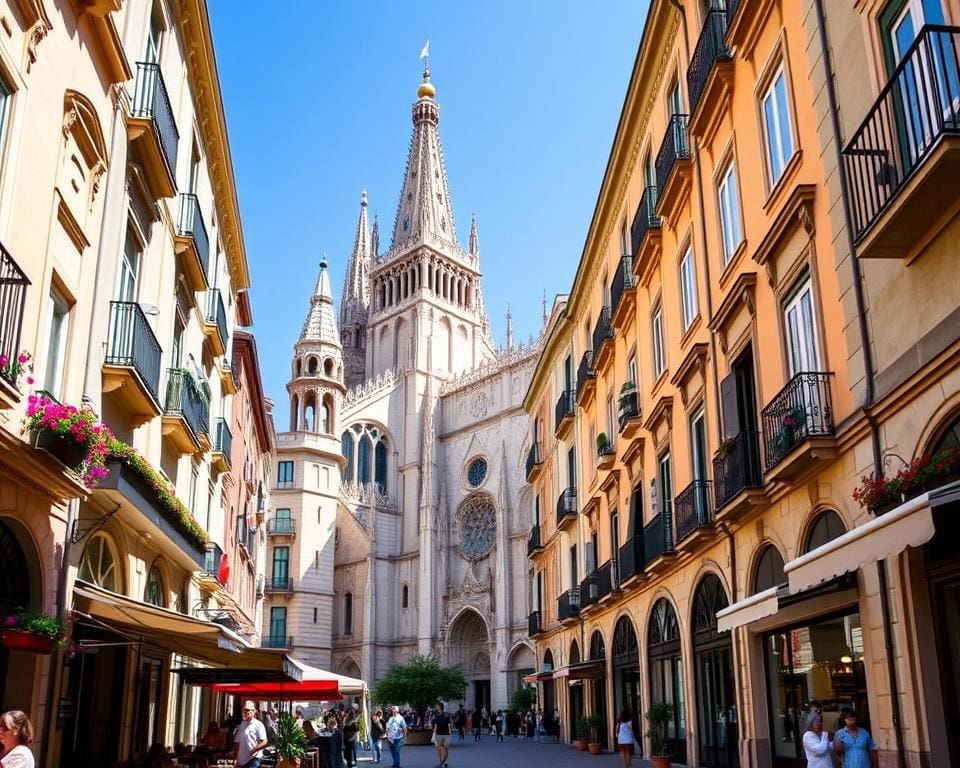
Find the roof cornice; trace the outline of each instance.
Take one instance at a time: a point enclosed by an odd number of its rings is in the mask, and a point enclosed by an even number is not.
[[[255,427],[261,452],[268,453],[272,447],[271,432],[266,411],[266,405],[255,339],[253,335],[245,331],[235,330],[233,339],[234,349],[234,361],[239,357],[243,362],[243,374],[250,387],[250,395],[249,399],[254,416]]]

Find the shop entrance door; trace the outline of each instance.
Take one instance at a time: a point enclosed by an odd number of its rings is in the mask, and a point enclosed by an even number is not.
[[[488,712],[490,711],[490,680],[473,680],[474,690],[474,708],[477,709],[487,708]]]
[[[613,642],[614,702],[614,710],[618,721],[624,707],[629,708],[632,718],[633,733],[642,744],[640,725],[641,712],[640,687],[639,651],[636,633],[630,620],[624,616],[619,619],[615,628]]]
[[[161,658],[143,657],[140,662],[138,671],[134,715],[133,746],[133,756],[138,759],[142,758],[153,743],[158,740],[160,721],[163,669],[164,663]]]
[[[577,732],[577,722],[584,714],[583,688],[582,681],[570,681],[568,684],[568,709],[569,715],[567,719],[567,727],[570,741],[572,742],[580,736]]]

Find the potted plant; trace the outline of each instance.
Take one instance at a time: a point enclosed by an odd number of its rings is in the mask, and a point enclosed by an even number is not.
[[[65,623],[58,618],[35,611],[21,611],[7,617],[0,632],[0,641],[7,650],[19,650],[44,654],[52,653],[54,646],[62,642],[65,634]]]
[[[577,738],[575,741],[576,748],[580,751],[588,751],[588,739],[590,728],[589,719],[584,716],[579,716],[576,721],[576,726]]]
[[[0,354],[0,375],[12,382],[17,390],[21,390],[22,380],[26,375],[27,385],[32,385],[34,381],[31,374],[32,370],[32,356],[25,350],[20,352],[17,356],[11,359],[4,354]]]
[[[646,734],[650,739],[650,746],[651,752],[650,759],[653,764],[654,768],[670,768],[671,758],[668,751],[667,736],[667,729],[673,715],[673,706],[667,702],[661,701],[652,704],[646,713],[645,717],[650,726]]]
[[[803,425],[806,419],[805,410],[799,406],[791,406],[782,417],[780,426],[772,437],[771,444],[772,453],[777,456],[785,456],[794,447],[796,440],[796,430]]]
[[[274,743],[277,752],[279,768],[296,768],[301,765],[301,760],[306,753],[307,741],[305,732],[290,713],[281,713],[277,723],[277,731]]]
[[[104,464],[109,450],[109,445],[114,438],[109,428],[97,420],[93,410],[60,403],[43,395],[31,394],[28,399],[23,431],[30,433],[35,445],[44,449],[82,477],[83,481],[90,489],[107,474]]]
[[[586,718],[588,730],[590,735],[590,740],[588,744],[588,748],[591,754],[598,755],[603,753],[602,745],[599,741],[599,735],[604,726],[604,718],[598,713],[593,713]]]
[[[875,514],[882,514],[906,500],[960,478],[960,447],[951,447],[935,453],[918,457],[907,467],[898,471],[894,477],[888,479],[885,475],[862,477],[862,485],[853,490],[853,499],[863,508]]]

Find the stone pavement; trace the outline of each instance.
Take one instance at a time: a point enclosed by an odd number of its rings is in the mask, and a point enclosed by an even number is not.
[[[548,766],[552,768],[622,768],[623,764],[620,754],[608,751],[599,756],[579,751],[570,744],[537,743],[530,738],[505,737],[504,743],[497,743],[494,736],[483,735],[480,742],[475,743],[471,734],[467,734],[467,738],[461,742],[454,735],[448,761],[450,768],[532,768],[536,766]],[[401,768],[437,768],[437,754],[434,745],[423,746],[403,746],[401,754]],[[358,752],[360,768],[367,768],[371,763],[371,752]],[[392,759],[384,741],[383,757],[379,768],[390,768]],[[651,763],[635,756],[631,768],[650,768]]]

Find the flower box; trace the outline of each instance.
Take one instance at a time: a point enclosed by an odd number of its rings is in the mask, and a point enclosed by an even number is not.
[[[0,641],[6,650],[14,650],[44,654],[51,654],[56,641],[52,638],[24,631],[9,629],[0,630]]]
[[[78,469],[86,457],[87,449],[85,444],[77,442],[70,437],[48,429],[41,429],[34,433],[34,443],[36,447],[44,449],[66,466],[73,470]]]

